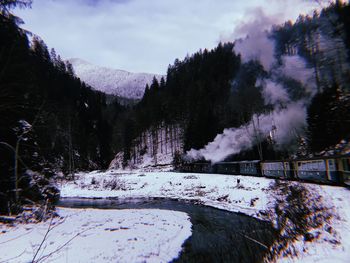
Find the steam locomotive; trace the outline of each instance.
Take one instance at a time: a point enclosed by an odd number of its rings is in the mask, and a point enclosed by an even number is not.
[[[345,185],[350,186],[350,155],[342,155],[340,156],[336,156],[302,159],[261,161],[257,160],[228,162],[220,162],[213,164],[206,162],[200,162],[184,163],[179,170],[183,172],[204,173],[209,173],[256,176],[262,176],[270,178],[274,178],[296,180],[337,185]]]

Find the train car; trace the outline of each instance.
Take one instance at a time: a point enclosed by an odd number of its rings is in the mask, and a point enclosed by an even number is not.
[[[291,163],[288,161],[264,161],[262,162],[261,163],[261,171],[262,175],[268,177],[285,179],[289,179],[293,177],[292,174]]]
[[[281,160],[261,161],[257,160],[249,161],[223,162],[219,162],[213,165],[209,162],[204,162],[184,163],[181,168],[181,171],[195,173],[214,173],[239,175],[264,176],[269,178],[292,179],[298,179],[312,182],[342,185],[346,185],[350,186],[350,155],[344,155],[342,156],[336,156],[312,158],[307,159],[285,160]]]
[[[218,162],[213,165],[213,171],[214,173],[225,174],[238,174],[240,173],[240,169],[239,162]]]
[[[194,162],[196,163],[191,163],[183,164],[182,169],[180,169],[184,172],[199,173],[211,173],[212,171],[212,167],[211,163],[207,162]]]
[[[213,172],[216,173],[225,174],[242,175],[246,175],[261,176],[260,161],[258,160],[254,160],[252,161],[246,161],[226,162],[219,162],[213,165]]]
[[[340,156],[336,159],[339,175],[341,182],[348,186],[350,186],[350,155],[342,155],[344,156]]]
[[[330,156],[332,157],[323,157],[308,159],[301,159],[292,161],[294,165],[294,174],[296,178],[303,180],[311,181],[315,182],[328,183],[338,184],[342,183],[343,179],[342,179],[338,169],[338,157]]]
[[[251,161],[243,161],[239,162],[239,174],[246,175],[261,176],[260,160],[253,160]]]
[[[303,160],[295,160],[293,161],[294,165],[294,174],[296,178],[303,180],[309,181],[322,182],[326,183],[328,181],[326,167],[326,163],[324,159],[307,159]]]

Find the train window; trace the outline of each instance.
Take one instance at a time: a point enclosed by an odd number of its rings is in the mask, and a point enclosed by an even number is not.
[[[330,171],[336,171],[336,167],[334,159],[329,159],[328,162],[328,166]]]
[[[311,161],[299,162],[298,165],[300,170],[307,171],[325,171],[326,169],[324,160],[319,160],[317,161]]]

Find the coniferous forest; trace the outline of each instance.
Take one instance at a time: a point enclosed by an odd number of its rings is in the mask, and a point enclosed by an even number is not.
[[[117,100],[107,100],[106,95],[91,88],[77,77],[71,64],[65,61],[38,36],[21,28],[21,19],[11,14],[10,10],[17,5],[25,8],[31,1],[0,1],[0,214],[16,210],[16,204],[37,201],[46,198],[57,198],[55,189],[49,187],[50,181],[59,174],[74,179],[74,173],[82,170],[106,169],[116,154],[122,152],[124,165],[133,159],[136,152],[149,151],[150,145],[143,142],[143,134],[149,130],[153,135],[163,131],[180,140],[182,147],[177,148],[173,155],[181,155],[192,149],[201,149],[227,128],[238,128],[248,123],[256,115],[260,115],[289,107],[285,101],[275,103],[264,98],[264,85],[259,81],[272,79],[287,92],[288,102],[303,101],[307,110],[307,128],[285,147],[276,147],[266,138],[260,138],[259,145],[228,157],[232,159],[259,158],[259,147],[265,159],[286,158],[300,154],[314,154],[333,147],[341,141],[350,139],[350,5],[338,1],[312,16],[300,16],[295,23],[289,22],[274,27],[266,36],[274,43],[276,71],[268,70],[257,60],[247,60],[234,48],[240,41],[220,43],[212,50],[201,50],[169,65],[166,76],[159,81],[155,78],[146,88],[143,98],[135,105],[120,105]],[[285,58],[297,55],[304,60],[308,70],[313,73],[316,92],[306,91],[304,82],[289,76],[277,74]]]
[[[40,38],[19,28],[20,19],[5,10],[7,2],[1,2],[0,29],[0,72],[0,102],[0,142],[1,146],[0,179],[0,207],[2,211],[9,209],[6,201],[15,199],[15,188],[21,189],[23,198],[27,195],[37,198],[42,198],[35,186],[31,181],[35,179],[29,171],[34,171],[40,175],[43,184],[58,171],[71,174],[77,170],[95,169],[107,166],[111,158],[110,148],[109,144],[111,133],[110,125],[104,115],[106,107],[106,100],[105,95],[88,87],[75,76],[71,65],[63,61],[54,49],[50,50]]]

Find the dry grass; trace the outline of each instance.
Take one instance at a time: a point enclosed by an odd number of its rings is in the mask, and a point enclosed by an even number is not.
[[[274,244],[270,249],[270,252],[266,258],[266,262],[273,262],[280,257],[294,257],[298,255],[298,251],[293,244],[298,239],[303,238],[305,242],[312,241],[319,237],[315,233],[321,232],[323,228],[330,223],[330,221],[333,215],[333,211],[325,205],[321,196],[315,191],[310,191],[300,183],[281,181],[276,180],[268,189],[275,200],[275,205],[266,212],[266,219],[267,219],[273,222],[277,231],[278,237]]]

